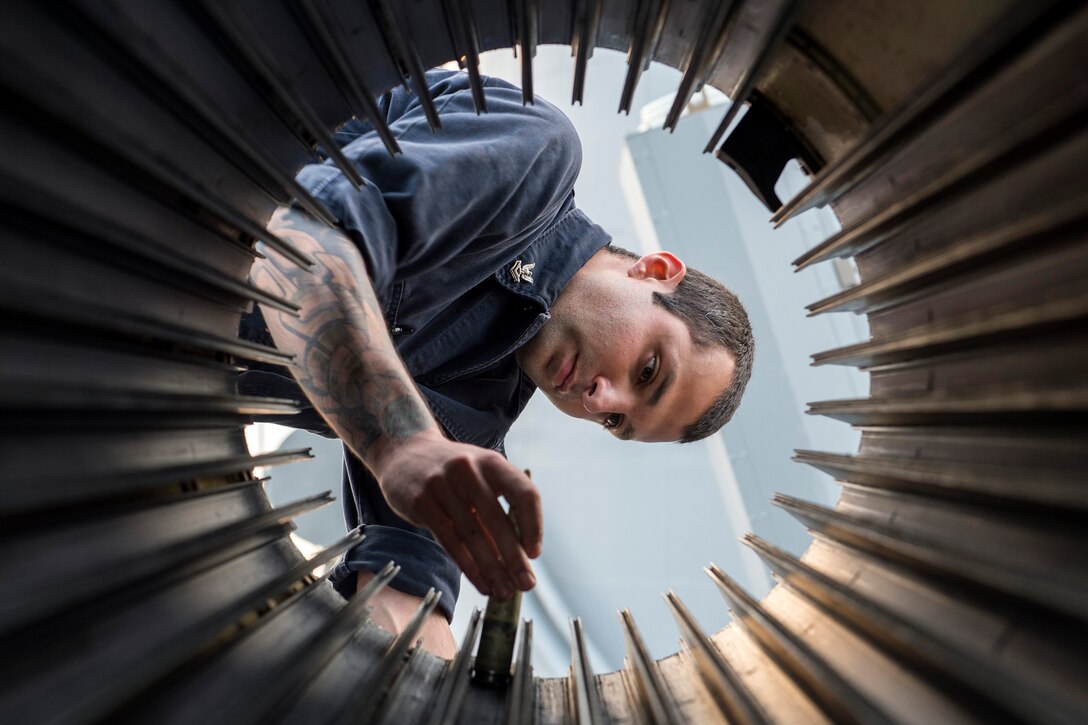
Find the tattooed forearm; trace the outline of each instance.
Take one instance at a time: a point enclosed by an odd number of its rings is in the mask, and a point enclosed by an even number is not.
[[[360,253],[342,232],[323,226],[298,210],[279,210],[273,218],[269,228],[317,260],[312,271],[302,270],[266,246],[261,248],[267,259],[256,261],[251,274],[254,284],[288,298],[302,309],[298,318],[266,308],[265,317],[278,348],[295,356],[293,371],[306,395],[343,440],[364,462],[379,441],[409,437],[436,425],[392,345]]]

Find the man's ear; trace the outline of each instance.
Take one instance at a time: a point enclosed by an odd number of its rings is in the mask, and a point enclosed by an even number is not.
[[[681,281],[686,273],[686,265],[680,259],[670,252],[661,251],[644,255],[628,268],[628,276],[638,279],[654,279],[665,283],[667,287],[674,288]]]

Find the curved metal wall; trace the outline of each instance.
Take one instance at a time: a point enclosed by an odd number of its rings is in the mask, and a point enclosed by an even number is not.
[[[1085,242],[1088,75],[1088,12],[1082,3],[700,2],[693,0],[516,0],[73,2],[6,5],[0,11],[2,249],[0,403],[3,408],[0,585],[0,710],[5,721],[325,721],[440,722],[1083,721],[1088,711],[1085,446],[1088,246]],[[814,402],[809,410],[862,428],[862,444],[854,456],[799,450],[796,458],[840,478],[844,493],[833,510],[783,496],[775,501],[814,531],[816,541],[801,560],[751,535],[747,540],[781,581],[764,602],[754,601],[720,570],[708,571],[734,614],[734,623],[709,638],[670,593],[684,650],[657,663],[648,657],[629,614],[620,616],[630,653],[624,671],[590,673],[576,622],[570,677],[533,680],[530,630],[523,634],[513,687],[499,693],[467,687],[468,647],[450,664],[413,650],[411,630],[395,640],[367,622],[364,596],[344,605],[288,541],[292,516],[329,502],[328,495],[271,509],[251,469],[305,458],[305,450],[250,458],[241,431],[251,413],[292,411],[297,401],[242,397],[233,388],[236,357],[282,363],[280,353],[235,339],[239,312],[254,302],[291,309],[246,282],[254,238],[265,240],[307,267],[309,260],[263,229],[272,208],[294,199],[331,223],[327,212],[293,183],[293,172],[351,115],[374,120],[373,94],[456,56],[473,72],[479,51],[517,45],[529,90],[533,49],[541,41],[573,46],[576,101],[595,45],[628,52],[631,72],[617,95],[622,108],[651,57],[685,71],[671,121],[704,80],[770,114],[777,137],[797,144],[814,175],[809,187],[774,213],[778,222],[815,205],[833,204],[844,229],[796,261],[799,268],[840,256],[856,259],[862,284],[810,306],[812,314],[849,310],[870,316],[871,342],[814,354],[814,363],[857,365],[872,375],[869,399]],[[325,562],[353,544],[350,536],[317,557]],[[707,150],[720,149],[732,109]],[[741,164],[727,141],[722,159]]]

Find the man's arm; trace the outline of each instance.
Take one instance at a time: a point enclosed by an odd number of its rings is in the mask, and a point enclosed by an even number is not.
[[[320,224],[296,209],[280,208],[273,216],[268,228],[317,260],[313,271],[303,271],[265,245],[260,250],[266,257],[256,261],[250,276],[259,287],[295,302],[302,310],[298,318],[266,308],[265,319],[278,349],[296,356],[291,369],[309,400],[346,444],[370,468],[390,506],[405,520],[429,529],[479,591],[506,599],[516,589],[530,589],[534,583],[527,555],[537,557],[541,548],[542,517],[538,492],[529,479],[496,452],[448,440],[439,429],[394,348],[359,251],[343,233]],[[520,542],[497,500],[500,495],[517,506]]]

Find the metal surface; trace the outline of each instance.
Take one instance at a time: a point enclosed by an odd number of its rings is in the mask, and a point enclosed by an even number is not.
[[[536,49],[539,42],[539,29],[540,11],[537,0],[508,0],[509,11],[512,23],[514,43],[521,59],[521,83],[523,103],[528,104],[533,103],[534,95],[532,61],[536,54]]]
[[[15,722],[339,721],[480,723],[1009,721],[1082,722],[1088,719],[1088,573],[1084,566],[1088,412],[1085,274],[1088,140],[1088,10],[1082,2],[915,4],[830,0],[826,3],[484,0],[143,3],[6,4],[0,12],[0,85],[8,100],[0,114],[0,234],[5,257],[0,269],[0,509],[3,513],[0,720]],[[411,84],[438,134],[441,116],[423,89],[423,69],[453,59],[467,69],[478,111],[485,110],[476,58],[487,49],[518,47],[525,102],[533,102],[532,63],[538,43],[572,44],[575,102],[582,102],[594,49],[625,51],[629,64],[619,109],[629,113],[640,75],[652,59],[683,71],[669,126],[701,83],[716,85],[733,102],[711,147],[749,97],[766,104],[775,123],[824,164],[807,189],[775,213],[779,223],[810,207],[831,204],[843,229],[796,261],[798,267],[853,256],[861,284],[809,305],[809,312],[868,314],[872,340],[814,354],[814,363],[858,366],[871,374],[870,398],[812,403],[810,410],[861,428],[856,452],[797,451],[796,459],[839,478],[843,496],[833,509],[780,495],[775,501],[814,531],[815,541],[801,558],[752,535],[746,539],[781,582],[759,603],[712,567],[737,621],[707,637],[675,594],[666,597],[682,638],[682,653],[654,662],[628,612],[620,616],[629,657],[620,673],[591,672],[579,622],[572,623],[572,666],[568,678],[533,679],[531,624],[523,625],[513,682],[507,689],[470,688],[468,675],[479,619],[452,664],[419,651],[415,639],[436,598],[430,596],[401,637],[390,636],[367,620],[366,597],[396,572],[392,566],[347,605],[314,570],[354,544],[353,534],[307,561],[290,542],[291,517],[329,501],[327,494],[274,510],[251,468],[306,459],[305,450],[249,456],[241,429],[256,412],[291,414],[299,401],[241,396],[233,386],[237,358],[284,364],[286,355],[235,338],[239,315],[255,302],[291,312],[292,304],[251,287],[246,278],[259,239],[305,268],[311,260],[264,227],[275,206],[293,199],[329,224],[333,216],[294,182],[294,172],[322,151],[356,183],[365,183],[332,143],[334,129],[354,116],[373,125],[392,154],[399,150],[374,96],[397,83]],[[934,43],[916,36],[916,27],[941,30]]]
[[[507,721],[519,723],[531,721],[534,701],[534,687],[531,662],[532,654],[532,622],[528,620],[522,620],[518,650],[507,714]]]
[[[596,43],[602,9],[602,0],[579,0],[575,12],[575,22],[571,39],[572,54],[575,58],[575,67],[572,94],[572,104],[582,104],[583,100],[585,79],[588,61],[592,56]]]
[[[229,3],[197,2],[190,6],[198,21],[208,27],[210,36],[220,39],[221,45],[227,52],[237,54],[238,62],[246,65],[244,73],[257,75],[260,85],[274,93],[279,103],[291,114],[289,125],[300,125],[303,130],[302,141],[309,147],[313,139],[324,148],[347,178],[357,187],[363,183],[357,171],[344,156],[316,112],[298,91],[276,62],[275,54],[249,24],[248,18]],[[327,223],[335,223],[335,218],[314,201],[306,205],[318,209],[318,217]]]
[[[783,0],[775,3],[769,2],[759,4],[764,12],[770,13],[759,25],[760,34],[756,44],[757,52],[743,62],[744,70],[737,85],[730,94],[731,103],[725,115],[704,149],[704,153],[711,153],[716,149],[743,106],[748,100],[758,81],[768,66],[774,53],[785,37],[801,4],[801,0]]]
[[[483,93],[481,77],[479,71],[479,41],[477,28],[471,12],[461,0],[443,0],[443,8],[458,64],[468,71],[473,99],[477,113],[486,112],[486,100]]]
[[[724,716],[729,722],[742,723],[764,723],[769,721],[767,715],[743,685],[738,674],[722,655],[710,642],[684,604],[674,592],[670,591],[665,596],[666,601],[673,613],[683,641],[697,665],[699,674],[716,701]]]
[[[830,720],[840,723],[884,722],[892,719],[844,677],[798,635],[743,590],[740,586],[717,567],[713,565],[706,571],[728,603],[736,621],[742,625],[768,656],[800,686],[824,712]]]
[[[629,114],[633,97],[640,77],[656,52],[666,20],[671,0],[638,0],[633,16],[635,24],[627,51],[628,63],[628,70],[620,97],[619,112]]]
[[[632,701],[641,718],[658,725],[670,725],[682,722],[684,718],[669,693],[657,663],[650,656],[631,614],[628,610],[622,610],[619,614],[627,651],[625,674],[633,685]]]
[[[480,609],[474,609],[457,655],[451,663],[439,689],[428,721],[428,725],[439,725],[443,723],[455,723],[458,719],[466,691],[464,683],[469,677],[472,652],[476,645],[482,623]]]
[[[900,106],[874,125],[869,136],[847,154],[825,169],[805,190],[776,213],[773,220],[780,223],[811,206],[826,204],[849,190],[853,183],[850,178],[881,170],[883,161],[895,150],[946,113],[950,105],[961,102],[979,82],[1017,56],[1036,34],[1064,10],[1078,3],[1055,2],[1017,3],[986,32],[979,34],[978,41],[965,45],[960,56],[951,61],[946,72],[936,75],[928,86],[919,93],[903,100]],[[1014,105],[1020,102],[1018,94],[1011,99]]]
[[[330,16],[325,5],[305,0],[297,5],[304,20],[316,38],[315,44],[319,53],[346,99],[355,117],[369,121],[377,132],[391,155],[399,153],[400,149],[388,126],[366,81],[350,61],[350,46],[344,39],[342,26],[336,17]]]
[[[720,56],[728,37],[737,1],[704,3],[703,10],[704,14],[700,23],[700,37],[692,48],[692,53],[673,102],[666,116],[664,129],[674,130],[682,112],[690,101],[692,96],[705,80],[712,65]]]
[[[414,39],[411,34],[410,28],[397,14],[399,6],[392,6],[385,0],[369,0],[373,13],[395,66],[406,69],[407,76],[411,79],[411,89],[419,99],[429,126],[433,132],[441,128],[441,122],[430,95],[424,75],[425,71]],[[402,28],[407,29],[407,33],[402,32]]]
[[[1053,718],[1074,714],[1061,709],[1068,704],[1042,698],[1027,703],[1014,695],[1017,682],[990,662],[975,660],[971,655],[948,644],[868,599],[861,594],[808,566],[788,553],[753,535],[747,535],[744,540],[772,569],[781,581],[817,605],[827,614],[884,649],[890,656],[912,662],[918,672],[925,673],[932,686],[948,693],[950,697],[969,698],[977,714],[987,720],[1008,722],[1017,719],[1027,722],[1044,712]],[[1011,707],[1020,709],[1019,714],[1005,710],[995,702],[1007,701]]]
[[[570,621],[571,639],[571,665],[570,682],[572,705],[571,709],[574,714],[574,720],[580,725],[586,725],[603,721],[602,707],[600,701],[600,697],[593,680],[593,675],[585,645],[584,633],[580,619],[575,618]]]
[[[795,134],[769,106],[757,96],[749,99],[748,110],[715,155],[741,178],[756,197],[771,211],[777,209],[781,203],[775,190],[775,186],[789,161],[798,160],[809,173],[819,170],[821,161],[802,144]]]

